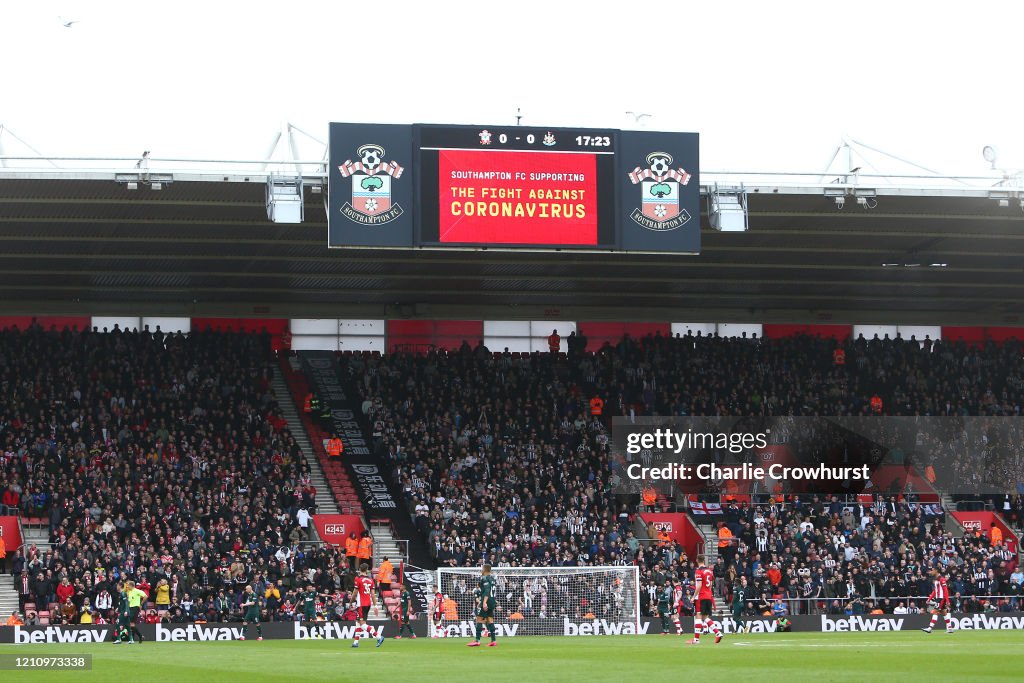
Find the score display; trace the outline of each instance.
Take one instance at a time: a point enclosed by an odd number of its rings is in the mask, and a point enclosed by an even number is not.
[[[329,203],[329,247],[355,247],[461,249],[565,249],[569,250],[698,253],[700,241],[699,216],[698,143],[697,134],[589,129],[427,125],[331,124]]]

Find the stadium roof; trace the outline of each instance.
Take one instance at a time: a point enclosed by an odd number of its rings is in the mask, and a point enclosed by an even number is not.
[[[0,168],[0,298],[6,313],[53,313],[275,316],[280,317],[439,317],[477,319],[579,319],[708,321],[1016,324],[1024,320],[1024,222],[1019,189],[945,179],[848,177],[830,178],[702,173],[701,184],[744,189],[749,197],[749,232],[715,233],[703,214],[703,247],[700,256],[552,252],[328,250],[323,195],[311,187],[324,185],[321,161],[283,168],[306,176],[305,222],[298,225],[272,224],[264,211],[266,168],[227,161],[215,166],[166,161],[163,189],[128,190],[123,180],[137,169],[83,168],[95,162],[78,160],[78,168]],[[836,192],[849,194],[842,210],[833,199]],[[867,209],[856,202],[857,195],[868,195]]]

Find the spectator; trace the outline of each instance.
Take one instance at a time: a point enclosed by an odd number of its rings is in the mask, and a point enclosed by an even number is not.
[[[281,603],[281,594],[279,589],[273,581],[267,583],[267,587],[264,592],[265,606],[269,621],[274,621],[274,615],[276,614]]]
[[[158,611],[166,611],[170,609],[171,598],[170,593],[170,588],[167,579],[163,578],[157,583],[154,602]],[[145,590],[140,584],[140,590]]]
[[[561,339],[556,328],[552,333],[547,339],[548,342],[549,352],[553,354],[557,354],[559,352]]]
[[[307,540],[310,536],[308,525],[309,527],[310,516],[309,512],[304,506],[299,508],[296,514],[296,519],[300,529],[301,529],[303,538]]]
[[[62,604],[69,602],[75,594],[75,587],[70,583],[69,579],[65,574],[61,579],[59,584],[56,589],[57,601]]]
[[[78,612],[77,608],[70,598],[64,600],[61,604],[58,612],[61,625],[69,625],[77,623],[77,618]]]

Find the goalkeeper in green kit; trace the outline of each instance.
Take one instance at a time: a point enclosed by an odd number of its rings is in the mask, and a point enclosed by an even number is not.
[[[658,590],[658,597],[657,608],[661,621],[663,635],[671,635],[671,630],[673,623],[673,614],[672,605],[674,598],[674,590],[671,582],[667,582]]]
[[[131,612],[128,599],[127,589],[126,584],[122,583],[118,585],[119,593],[119,600],[117,610],[117,620],[115,632],[113,640],[113,644],[119,644],[123,642],[131,643],[135,642],[133,637]]]
[[[475,638],[466,645],[473,647],[480,646],[480,640],[485,623],[491,639],[490,647],[496,646],[496,627],[494,623],[494,616],[496,605],[495,591],[496,585],[495,579],[491,574],[491,565],[483,565],[482,574],[478,584],[480,604],[475,621]]]

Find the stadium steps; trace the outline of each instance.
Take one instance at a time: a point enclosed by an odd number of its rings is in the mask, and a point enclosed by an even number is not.
[[[946,493],[940,492],[940,502],[944,511],[948,514],[945,515],[945,530],[957,538],[964,536],[965,531],[962,525],[949,513],[957,510],[957,506],[952,496]]]
[[[22,517],[23,550],[33,545],[37,547],[42,555],[51,549],[49,541],[48,520],[44,518],[28,518]],[[9,574],[2,574],[0,578],[0,623],[3,623],[13,610],[17,609],[19,605],[18,594],[13,582],[13,577]],[[10,558],[13,553],[9,553],[8,562]]]
[[[697,523],[697,520],[691,516],[704,539],[705,559],[705,565],[709,567],[714,567],[718,559],[718,544],[717,527],[713,524],[703,524]],[[725,601],[725,596],[716,594],[715,606],[715,617],[720,618],[727,616],[731,613]]]
[[[400,545],[394,538],[389,521],[370,519],[370,532],[373,539],[374,551],[373,563],[374,567],[378,567],[384,557],[388,557],[394,567],[398,567],[400,561],[409,561],[405,553],[400,549]]]
[[[717,529],[715,525],[698,523],[694,520],[695,524],[702,535],[704,539],[704,545],[705,563],[708,567],[712,567],[717,563],[718,555],[718,542]]]
[[[272,387],[277,397],[282,415],[287,422],[292,435],[299,446],[310,472],[310,481],[317,491],[317,513],[338,514],[340,511],[323,470],[315,456],[315,452],[280,368],[275,366]],[[315,527],[311,522],[311,537],[317,538]]]
[[[19,608],[19,603],[18,594],[10,574],[2,574],[0,577],[0,618],[0,623],[3,623],[11,613]]]
[[[417,529],[413,521],[413,513],[408,499],[399,488],[396,492],[396,500],[400,513],[392,518],[393,530],[400,538],[404,539],[408,557],[407,560],[417,565],[428,568],[436,567],[436,563],[426,543],[426,539]],[[373,443],[371,426],[367,416],[361,411],[360,390],[354,378],[346,369],[347,359],[344,364],[339,363],[338,376],[344,391],[349,400],[349,407],[367,444]]]
[[[26,523],[23,517],[22,529],[23,537],[23,548],[27,548],[33,545],[37,546],[41,554],[44,554],[51,549],[51,545],[49,541],[49,535],[48,520],[38,520],[45,523],[38,524]]]
[[[304,453],[314,455],[326,477],[328,488],[336,504],[343,514],[353,514],[365,519],[361,499],[353,486],[344,466],[338,462],[333,462],[327,457],[324,442],[328,435],[307,415],[300,415],[298,424],[302,425],[302,430],[297,430],[297,442],[300,435],[305,437],[304,443],[309,445],[309,450]],[[301,405],[303,398],[309,390],[309,385],[301,369],[301,364],[298,358],[294,356],[283,357],[277,372],[281,371],[294,406]]]

